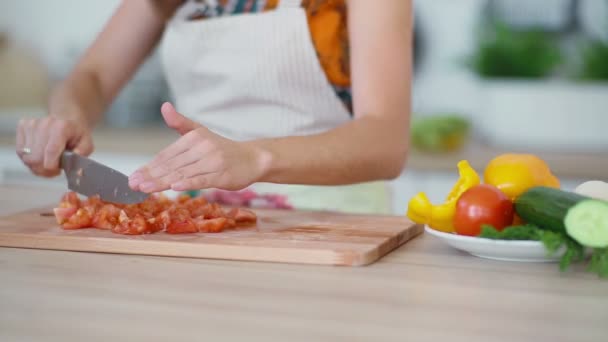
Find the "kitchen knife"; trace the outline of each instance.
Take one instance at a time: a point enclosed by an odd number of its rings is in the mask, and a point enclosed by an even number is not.
[[[128,204],[138,203],[144,201],[148,196],[148,194],[132,190],[128,185],[128,177],[120,172],[86,157],[74,153],[69,151],[64,151],[61,158],[61,167],[65,172],[69,189],[85,196],[90,196],[99,195],[102,200],[115,203]]]

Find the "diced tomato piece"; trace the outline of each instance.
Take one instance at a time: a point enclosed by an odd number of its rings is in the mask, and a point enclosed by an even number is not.
[[[96,195],[94,196],[89,197],[83,202],[83,206],[101,207],[104,204],[100,197],[101,196]]]
[[[198,232],[215,233],[220,232],[224,230],[228,222],[228,219],[224,217],[218,218],[209,219],[205,219],[201,217],[194,219],[195,224]]]
[[[64,208],[54,208],[53,210],[57,223],[61,225],[68,221],[70,217],[74,215],[77,211],[78,209],[75,207],[66,207]]]
[[[154,232],[153,228],[146,220],[143,216],[139,215],[133,217],[125,219],[122,211],[119,219],[119,223],[111,231],[118,234],[131,235],[136,235],[149,234]]]
[[[158,224],[164,229],[166,229],[171,222],[171,214],[170,210],[165,210],[156,216],[157,224]]]
[[[147,219],[147,222],[149,230],[151,233],[155,233],[163,230],[164,229],[164,225],[162,221],[154,217],[152,218]]]
[[[185,203],[191,199],[191,196],[187,194],[181,194],[177,197],[176,202],[176,203],[181,204]]]
[[[195,216],[202,216],[206,219],[218,218],[222,217],[226,217],[226,215],[220,205],[216,203],[211,203],[207,205],[199,208],[194,212]]]
[[[92,225],[92,218],[88,211],[84,208],[80,208],[65,222],[61,225],[65,229],[77,229],[91,227]]]
[[[103,229],[113,229],[118,223],[118,221],[121,210],[117,207],[111,204],[105,204],[102,208],[98,210],[93,218],[92,222],[92,226],[96,228]]]
[[[188,218],[188,219],[181,221],[173,221],[168,225],[166,229],[166,233],[172,234],[195,233],[199,231],[197,227],[192,220]]]
[[[77,193],[72,191],[71,191],[64,194],[60,202],[59,208],[69,208],[73,207],[76,208],[80,208],[82,204],[80,199]]]
[[[227,216],[233,219],[238,223],[253,223],[257,222],[257,215],[253,212],[247,209],[239,208],[233,208],[228,212]]]

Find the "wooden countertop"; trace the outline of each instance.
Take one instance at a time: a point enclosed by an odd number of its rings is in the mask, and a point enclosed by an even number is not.
[[[570,342],[605,341],[608,334],[608,283],[578,269],[561,274],[554,263],[516,263],[485,260],[460,253],[427,235],[422,235],[371,266],[358,268],[314,266],[81,253],[0,248],[0,341],[101,341],[236,340],[259,341],[353,341],[358,340],[407,341],[533,341]],[[61,190],[8,186],[0,187],[0,215],[52,203],[58,198]]]
[[[94,133],[94,140],[96,151],[121,154],[136,154],[153,155],[180,137],[174,131],[160,125],[153,125],[148,127],[130,128],[116,128],[100,127]],[[463,159],[468,160],[473,167],[481,172],[489,161],[497,155],[511,151],[486,145],[476,142],[472,142],[460,151],[454,153],[438,154],[421,153],[416,151],[412,151],[408,160],[407,168],[420,171],[434,171],[457,172],[456,164]],[[608,181],[608,150],[604,153],[597,152],[591,153],[577,153],[530,151],[523,151],[537,154],[547,162],[558,177],[564,177]],[[13,148],[15,138],[13,134],[0,134],[0,147]]]

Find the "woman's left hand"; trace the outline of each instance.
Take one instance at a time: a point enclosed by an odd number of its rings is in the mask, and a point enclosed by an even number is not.
[[[132,174],[129,178],[129,185],[132,189],[148,193],[157,192],[167,190],[181,191],[196,190],[207,188],[214,188],[226,190],[240,190],[259,180],[263,173],[263,153],[256,148],[245,143],[233,141],[220,136],[210,131],[205,127],[185,117],[177,112],[171,104],[166,103],[160,108],[166,124],[180,133],[181,137],[175,142],[156,155],[153,160]]]

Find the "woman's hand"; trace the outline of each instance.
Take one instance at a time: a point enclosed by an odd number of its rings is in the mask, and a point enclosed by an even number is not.
[[[93,144],[90,130],[86,122],[82,120],[74,120],[65,119],[54,116],[49,116],[39,119],[22,119],[17,127],[16,144],[16,150],[17,154],[21,159],[30,169],[34,174],[45,177],[54,177],[61,173],[60,164],[61,153],[66,149],[72,150],[78,154],[88,156],[93,152]]]
[[[216,188],[226,190],[240,190],[259,180],[264,172],[267,157],[263,151],[248,144],[234,141],[224,138],[210,131],[203,126],[185,117],[177,112],[171,104],[165,103],[160,109],[167,125],[182,135],[178,140],[163,150],[149,163],[132,174],[129,178],[129,184],[132,189],[148,193],[162,191],[170,189],[176,191],[196,190],[206,188]]]

